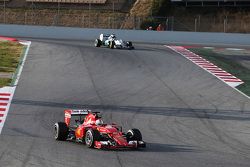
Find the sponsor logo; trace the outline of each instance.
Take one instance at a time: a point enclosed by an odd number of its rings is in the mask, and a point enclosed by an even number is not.
[[[72,110],[72,113],[70,114],[74,115],[78,114],[82,115],[86,115],[92,110],[84,110],[78,109],[80,110]]]
[[[65,113],[65,118],[71,118],[71,114],[69,113]]]

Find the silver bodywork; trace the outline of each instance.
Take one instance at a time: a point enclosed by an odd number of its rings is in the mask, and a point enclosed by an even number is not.
[[[124,41],[121,39],[112,38],[112,35],[114,36],[114,34],[109,35],[111,34],[100,34],[99,40],[100,40],[99,42],[101,42],[100,44],[104,46],[110,47],[110,43],[113,42],[114,44],[113,48],[123,48],[134,49],[133,45],[132,47],[132,42],[128,41]],[[97,41],[98,41],[98,39],[96,39]],[[97,46],[96,43],[95,46]]]

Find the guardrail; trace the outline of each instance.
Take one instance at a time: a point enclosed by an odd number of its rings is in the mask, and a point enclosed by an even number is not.
[[[54,3],[89,3],[98,4],[102,4],[106,3],[107,0],[26,0],[26,2],[39,2]]]
[[[244,34],[222,33],[211,33],[189,32],[185,32],[157,31],[135,30],[128,30],[106,29],[98,29],[76,28],[63,27],[41,26],[36,26],[14,25],[0,24],[0,32],[2,36],[18,37],[39,38],[51,39],[74,40],[93,40],[98,37],[100,33],[112,33],[116,34],[118,38],[121,38],[125,40],[130,40],[134,42],[156,43],[163,44],[173,43],[188,44],[205,44],[218,45],[227,44],[234,45],[232,44],[241,45],[250,45],[250,34]]]

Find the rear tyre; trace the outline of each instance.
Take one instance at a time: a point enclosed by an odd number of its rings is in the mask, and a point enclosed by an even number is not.
[[[99,141],[100,137],[100,135],[99,131],[91,129],[87,130],[87,131],[85,135],[85,144],[88,146],[86,147],[93,148],[95,144],[95,141]]]
[[[132,129],[128,130],[128,131],[126,135],[127,139],[127,141],[131,141],[135,140],[138,141],[142,141],[142,137],[141,132],[137,129]]]
[[[96,48],[97,47],[100,47],[101,45],[101,40],[100,39],[96,39],[94,44]]]
[[[68,128],[66,123],[62,122],[57,122],[56,124],[55,122],[54,129],[54,136],[56,140],[65,141],[67,139],[69,131],[69,128]]]

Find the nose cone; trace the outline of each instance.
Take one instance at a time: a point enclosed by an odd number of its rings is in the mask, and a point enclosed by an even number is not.
[[[125,140],[123,136],[119,135],[113,135],[113,139],[117,142],[118,145],[123,146],[128,146],[128,144],[126,138]]]

